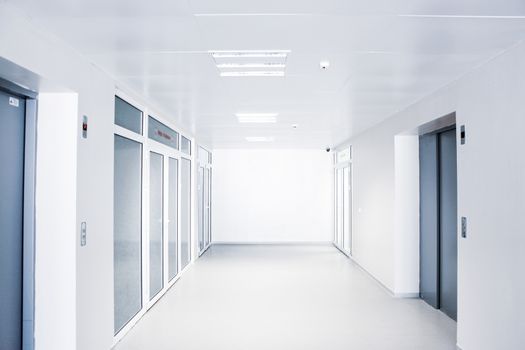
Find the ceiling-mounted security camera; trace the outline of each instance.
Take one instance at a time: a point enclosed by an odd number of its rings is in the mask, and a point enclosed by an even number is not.
[[[321,70],[327,70],[330,66],[330,62],[326,60],[320,62],[320,66]]]
[[[327,147],[326,149],[326,153],[327,151],[328,153],[331,151],[330,147]]]

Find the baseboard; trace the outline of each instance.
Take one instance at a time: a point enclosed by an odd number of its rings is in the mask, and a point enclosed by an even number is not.
[[[333,244],[331,242],[323,241],[281,241],[283,242],[277,241],[260,241],[256,242],[252,241],[215,241],[210,244],[213,245],[279,245],[284,246],[282,245],[293,246],[303,245],[314,246],[328,246]]]
[[[385,285],[367,270],[355,259],[353,257],[349,257],[356,266],[373,280],[384,290],[392,297],[396,297],[394,292],[388,287]]]
[[[384,284],[365,268],[354,258],[351,255],[349,258],[354,262],[357,267],[361,270],[373,280],[392,297],[402,299],[412,299],[419,298],[419,292],[401,293],[396,293]]]
[[[416,293],[396,293],[393,295],[397,298],[406,299],[419,299],[420,297],[419,292],[414,292]]]

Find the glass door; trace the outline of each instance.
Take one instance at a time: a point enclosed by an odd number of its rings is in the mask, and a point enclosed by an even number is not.
[[[352,253],[352,175],[351,148],[347,147],[336,153],[334,165],[334,174],[335,186],[334,190],[335,196],[335,222],[334,245],[349,257]]]
[[[211,168],[205,168],[204,177],[204,227],[205,233],[204,231],[205,241],[205,247],[209,246],[211,242]]]
[[[211,244],[211,157],[211,153],[202,147],[199,147],[198,152],[198,175],[197,179],[198,183],[197,185],[198,207],[198,229],[199,253],[202,255]]]
[[[181,158],[181,201],[180,205],[181,205],[180,217],[181,227],[180,239],[181,251],[180,250],[181,257],[181,270],[185,268],[190,263],[191,257],[191,190],[191,159]]]
[[[149,299],[151,300],[163,289],[164,283],[163,265],[164,261],[163,251],[164,221],[164,197],[163,193],[164,187],[164,156],[154,152],[150,152],[149,211]]]
[[[205,171],[204,167],[199,166],[198,173],[197,195],[198,199],[198,232],[199,248],[199,252],[202,252],[205,248],[205,214],[204,216],[205,208],[204,188],[205,186]]]
[[[351,168],[352,167],[348,166],[343,169],[343,187],[342,191],[343,203],[343,242],[342,247],[346,253],[351,254],[351,248],[352,244],[351,233],[352,232],[351,228],[352,224],[351,217],[352,210],[351,195]]]

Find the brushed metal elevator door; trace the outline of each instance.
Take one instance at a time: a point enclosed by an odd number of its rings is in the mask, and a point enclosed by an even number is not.
[[[25,100],[21,98],[4,92],[0,89],[0,237],[1,241],[0,246],[0,349],[19,350],[22,346],[22,308],[23,286],[23,250],[24,160],[25,106]]]
[[[450,130],[440,134],[439,150],[440,158],[440,172],[439,176],[440,182],[439,186],[440,190],[440,295],[440,309],[451,318],[457,320],[457,236],[457,164],[456,141],[456,130]]]
[[[451,129],[441,132],[424,135],[420,137],[420,297],[427,303],[435,308],[440,309],[452,319],[457,320],[457,177],[456,129]]]
[[[439,221],[438,223],[439,210],[438,206],[439,200],[439,190],[437,185],[439,169],[438,150],[438,139],[437,134],[421,135],[419,145],[420,169],[420,297],[427,303],[435,308],[439,308]]]

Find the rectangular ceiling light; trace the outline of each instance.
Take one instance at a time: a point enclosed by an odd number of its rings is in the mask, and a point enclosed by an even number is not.
[[[407,14],[403,15],[398,15],[399,17],[416,18],[433,18],[437,19],[441,18],[446,19],[525,19],[525,16],[510,16],[500,15],[502,16],[494,15],[443,15],[421,14]]]
[[[217,64],[217,68],[222,69],[237,69],[242,68],[240,69],[247,68],[286,68],[286,65],[282,63],[224,63],[222,64]]]
[[[249,142],[272,142],[274,141],[274,137],[246,137],[246,140]]]
[[[239,51],[209,51],[213,58],[219,58],[286,58],[290,51],[291,50],[270,50],[266,51],[256,50],[243,50]]]
[[[220,75],[222,77],[284,77],[286,72],[282,71],[234,71],[232,72],[221,72]]]
[[[236,115],[240,123],[276,123],[277,119],[278,113],[237,113]]]

